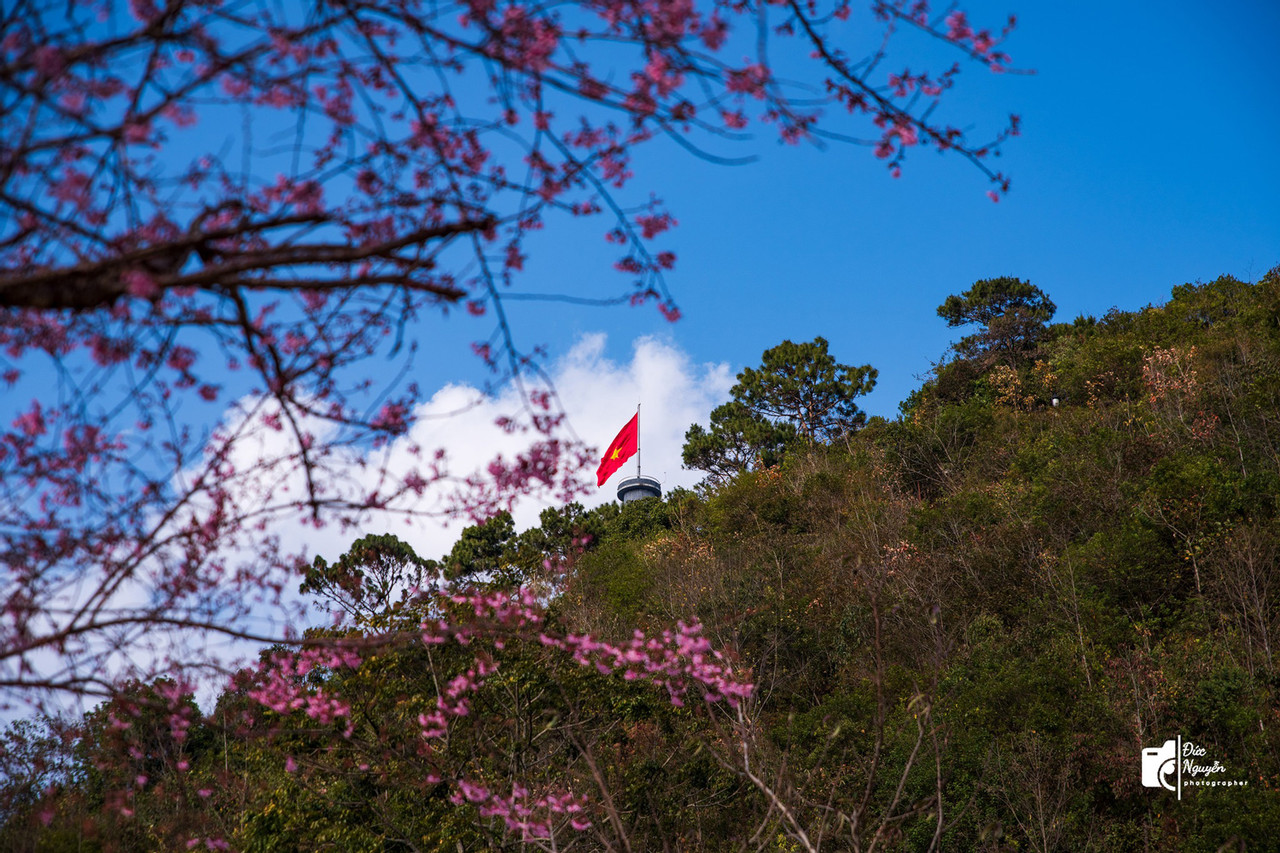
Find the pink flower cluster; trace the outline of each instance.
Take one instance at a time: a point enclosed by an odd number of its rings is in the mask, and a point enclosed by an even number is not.
[[[766,86],[770,79],[770,73],[768,68],[761,64],[755,64],[736,70],[731,69],[727,72],[726,87],[730,93],[748,94],[757,99],[763,99],[766,94]]]
[[[651,239],[675,226],[677,223],[669,213],[665,212],[642,215],[636,218],[636,224],[641,227],[644,239]]]
[[[552,56],[558,47],[561,35],[559,26],[552,20],[530,14],[530,10],[520,6],[511,6],[505,9],[498,30],[498,37],[492,43],[501,46],[500,56],[515,66],[539,72],[544,71],[550,66]]]
[[[891,124],[881,118],[876,119],[877,124],[882,126],[889,124],[875,148],[875,156],[882,159],[890,157],[895,151],[895,142],[898,150],[915,145],[920,141],[916,128],[906,116],[898,116]]]
[[[486,655],[481,654],[476,657],[475,665],[449,682],[442,695],[436,698],[437,710],[419,715],[419,723],[422,728],[423,737],[431,739],[444,737],[447,733],[448,718],[468,715],[470,711],[469,695],[484,685],[486,677],[497,671],[499,665]]]
[[[673,704],[682,708],[690,681],[703,685],[705,702],[712,703],[723,700],[733,707],[753,692],[753,684],[734,672],[732,667],[701,633],[702,627],[698,622],[688,623],[681,621],[676,631],[664,630],[660,637],[648,637],[638,629],[627,644],[618,646],[596,640],[587,635],[568,635],[562,638],[541,634],[539,640],[546,646],[568,651],[579,664],[595,666],[598,671],[605,674],[621,670],[626,680],[644,679],[667,690]]]
[[[261,686],[249,692],[249,697],[280,714],[286,714],[302,709],[308,716],[322,723],[330,723],[340,716],[350,718],[350,705],[329,695],[322,689],[313,689],[304,683],[304,676],[317,667],[335,668],[342,666],[355,669],[362,661],[355,652],[348,649],[325,647],[308,649],[293,653],[277,653],[268,661],[260,664],[258,670]],[[348,737],[352,730],[350,723],[345,733]]]
[[[993,51],[993,47],[998,43],[999,39],[986,29],[975,31],[970,25],[966,15],[963,11],[957,10],[948,15],[945,22],[947,26],[947,38],[952,41],[969,47],[972,51],[985,59],[992,70],[1001,71],[1009,59],[1005,54]],[[1002,37],[1012,29],[1015,19],[1011,16]]]
[[[184,680],[164,680],[157,683],[153,688],[158,697],[164,699],[170,712],[168,720],[171,735],[177,743],[181,743],[186,740],[188,730],[192,723],[193,707],[183,701],[192,691],[192,685]],[[178,766],[180,770],[186,771],[186,761],[181,761]]]
[[[953,7],[947,11],[940,25],[931,22],[931,8],[928,0],[876,0],[872,11],[882,20],[897,18],[938,35],[971,52],[976,57],[985,62],[992,71],[1004,71],[1009,61],[1008,55],[993,49],[1006,38],[1016,25],[1016,17],[1011,14],[998,37],[988,29],[974,29],[965,11]]]
[[[476,805],[482,817],[500,817],[511,831],[520,833],[522,839],[549,838],[552,834],[552,822],[556,815],[567,816],[572,830],[583,831],[593,825],[582,813],[587,803],[587,797],[571,793],[549,794],[532,801],[528,789],[517,783],[509,795],[502,795],[484,786],[461,778],[449,800],[458,806],[468,803]]]
[[[491,461],[485,471],[486,476],[474,475],[467,478],[453,496],[451,510],[460,515],[464,514],[477,523],[504,509],[510,510],[518,497],[536,492],[547,492],[563,503],[571,502],[587,490],[586,481],[577,475],[584,470],[590,455],[580,443],[551,438],[532,442],[527,449],[509,460],[501,454]],[[551,433],[561,422],[563,416],[554,414],[533,414],[529,428],[545,434]],[[487,344],[476,348],[487,357],[493,355]],[[537,391],[530,395],[530,402],[537,406]]]
[[[410,422],[410,407],[407,401],[401,400],[385,403],[370,423],[370,427],[377,430],[384,431],[392,435],[402,435],[408,430]]]
[[[522,587],[513,596],[505,591],[455,593],[443,592],[437,593],[442,603],[469,606],[473,610],[475,621],[467,625],[455,625],[444,619],[425,622],[421,625],[422,641],[428,645],[441,644],[451,637],[461,645],[467,645],[477,633],[504,633],[540,625],[543,619],[541,606],[532,590]],[[499,649],[503,644],[500,638],[495,641]]]
[[[616,645],[594,639],[588,634],[567,634],[561,637],[541,631],[536,639],[545,647],[566,651],[581,665],[593,665],[604,674],[621,671],[627,680],[644,679],[667,690],[673,704],[683,706],[690,682],[702,685],[706,702],[724,701],[734,707],[753,692],[753,684],[740,675],[702,633],[701,623],[680,621],[675,631],[665,629],[660,636],[650,637],[638,629],[626,644]],[[442,619],[422,624],[422,641],[429,645],[440,644],[451,638],[465,646],[480,632],[495,635],[496,648],[503,648],[502,635],[542,624],[542,609],[532,591],[524,587],[513,597],[503,591],[442,594],[444,601],[472,607],[476,621],[463,627]],[[439,711],[419,718],[430,738],[442,735],[446,714],[461,715],[468,713],[464,695],[482,685],[484,677],[496,669],[498,664],[478,657],[476,667],[454,680],[439,702]]]

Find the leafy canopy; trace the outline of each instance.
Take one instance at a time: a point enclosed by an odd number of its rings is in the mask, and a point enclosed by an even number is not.
[[[1045,323],[1051,320],[1056,310],[1056,306],[1043,291],[1029,282],[1006,276],[980,280],[960,295],[950,295],[937,310],[938,315],[947,321],[950,328],[974,324],[990,326],[993,321],[1013,311],[1017,311]]]
[[[979,280],[962,294],[949,296],[937,309],[938,316],[946,320],[949,327],[959,327],[977,324],[983,327],[981,331],[961,339],[953,348],[963,357],[991,361],[1014,361],[1034,347],[1043,337],[1046,326],[1056,312],[1056,306],[1043,291],[1029,282],[1006,276]]]
[[[775,424],[763,419],[742,402],[732,401],[715,408],[710,415],[710,429],[706,430],[699,424],[692,424],[686,433],[681,459],[686,467],[708,472],[714,480],[723,481],[757,463],[766,466],[776,464],[788,446],[794,443],[796,436],[794,427],[787,423]]]
[[[787,340],[764,352],[760,369],[747,368],[739,374],[733,397],[769,420],[792,423],[800,436],[810,442],[819,441],[828,442],[860,427],[865,421],[865,415],[854,402],[854,398],[870,392],[874,387],[878,372],[869,364],[856,367],[837,363],[829,353],[827,340],[819,336],[811,342],[799,344]]]
[[[436,574],[437,568],[432,562],[419,557],[408,544],[391,534],[369,534],[355,541],[347,552],[331,564],[318,555],[310,566],[306,568],[299,592],[316,594],[336,604],[351,615],[377,615],[393,605],[397,594],[403,595],[410,589],[423,583],[424,578]]]
[[[853,401],[874,388],[877,372],[871,365],[852,366],[838,363],[828,351],[828,340],[819,336],[812,341],[798,344],[788,340],[764,352],[760,368],[744,368],[731,392],[733,400],[712,411],[709,431],[694,423],[686,433],[683,459],[685,466],[709,472],[714,479],[722,479],[756,464],[774,465],[788,449],[801,444],[827,443],[853,432],[865,423],[865,415]]]

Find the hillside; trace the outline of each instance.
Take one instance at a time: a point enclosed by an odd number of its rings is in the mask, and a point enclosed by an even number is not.
[[[793,440],[777,460],[759,457],[696,491],[590,511],[575,506],[544,513],[541,527],[518,534],[504,515],[469,531],[441,561],[423,560],[392,537],[367,537],[345,558],[313,567],[307,588],[348,608],[343,628],[314,635],[362,642],[358,669],[327,658],[292,674],[297,697],[340,696],[348,711],[264,710],[251,694],[263,689],[268,670],[246,672],[207,715],[155,684],[90,714],[84,734],[48,737],[32,725],[10,727],[1,848],[18,850],[167,849],[215,838],[241,850],[391,850],[554,849],[535,823],[555,830],[555,850],[1270,850],[1280,834],[1280,674],[1280,268],[1253,285],[1228,278],[1175,288],[1166,305],[1020,330],[1017,347],[966,338],[891,420],[875,418],[834,440]],[[724,684],[691,667],[664,681],[554,638],[590,637],[615,649],[695,621],[703,627],[669,639],[683,667],[697,656],[696,635],[725,654]],[[473,585],[498,601],[523,584],[540,623],[493,616],[498,605],[394,596],[409,576],[446,577],[457,591]],[[1143,785],[1142,753],[1178,738],[1202,751],[1183,774],[1181,794]],[[501,627],[420,640],[422,622],[464,624],[473,617]],[[735,677],[755,685],[750,698],[733,699]],[[422,735],[437,708],[448,733]],[[437,695],[466,707],[448,712]]]

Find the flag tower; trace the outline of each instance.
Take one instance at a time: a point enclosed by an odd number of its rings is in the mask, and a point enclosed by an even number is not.
[[[598,486],[602,486],[633,454],[637,459],[636,477],[626,479],[619,483],[617,492],[619,501],[624,503],[649,497],[661,497],[661,486],[656,479],[641,475],[641,467],[639,437],[639,418],[640,406],[638,403],[636,414],[620,431],[607,448],[597,470]]]

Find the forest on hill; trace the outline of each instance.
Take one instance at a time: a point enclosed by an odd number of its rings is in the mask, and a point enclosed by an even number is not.
[[[733,400],[689,432],[685,462],[708,473],[699,489],[589,510],[575,505],[544,511],[539,527],[519,532],[505,512],[465,531],[449,554],[433,560],[379,530],[309,568],[301,589],[345,614],[337,627],[316,627],[301,652],[269,648],[204,710],[172,682],[143,684],[74,721],[30,720],[9,724],[0,751],[0,849],[19,851],[230,849],[247,851],[700,850],[1265,851],[1280,838],[1280,371],[1280,267],[1251,284],[1230,278],[1175,287],[1167,304],[1056,323],[1049,295],[1018,279],[986,279],[938,308],[962,336],[894,419],[866,418],[853,401],[875,383],[874,369],[834,364],[823,341],[781,344],[739,377]]]

